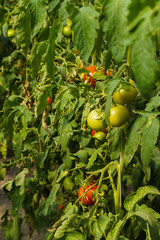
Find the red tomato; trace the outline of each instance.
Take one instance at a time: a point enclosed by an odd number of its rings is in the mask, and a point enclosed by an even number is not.
[[[85,82],[88,77],[89,81],[93,87],[94,89],[95,87],[95,82],[93,78],[90,76],[92,76],[94,72],[96,72],[95,66],[89,66],[85,69],[90,71],[89,75],[86,76],[85,73],[83,77],[83,82]]]
[[[78,192],[78,197],[79,197],[81,202],[85,205],[87,206],[92,205],[96,204],[95,203],[93,199],[92,194],[94,191],[95,193],[97,189],[97,185],[94,185],[92,186],[93,183],[92,182],[89,186],[85,186],[85,189],[82,185],[82,188],[81,186]]]
[[[63,206],[63,204],[61,204],[58,206],[58,210],[60,210]]]
[[[49,104],[51,104],[51,99],[48,95],[47,102]]]

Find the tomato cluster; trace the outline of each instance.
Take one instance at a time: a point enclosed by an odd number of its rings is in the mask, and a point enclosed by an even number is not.
[[[68,19],[65,26],[64,26],[62,31],[64,36],[67,38],[73,37],[72,36],[72,29],[71,31],[72,21],[69,19]]]

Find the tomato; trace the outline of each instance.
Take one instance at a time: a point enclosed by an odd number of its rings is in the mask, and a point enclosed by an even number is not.
[[[113,107],[110,109],[110,125],[114,127],[120,127],[124,125],[129,119],[130,117],[130,113],[128,108],[122,105],[117,105],[119,106]]]
[[[94,136],[97,131],[96,130],[92,130],[91,132],[91,136]],[[107,130],[105,129],[102,131],[106,134],[107,134]]]
[[[95,82],[93,78],[90,76],[92,76],[94,72],[96,72],[95,66],[89,66],[86,68],[85,69],[90,71],[89,75],[85,75],[85,73],[83,77],[83,82],[84,82],[88,79],[91,84],[93,87],[94,89],[95,87]]]
[[[105,114],[104,112],[100,112],[96,109],[94,110],[92,110],[89,114],[87,118],[87,122],[89,127],[92,129],[96,130],[97,131],[101,131],[106,127],[105,118]]]
[[[67,21],[66,25],[70,27],[72,26],[72,21],[69,19],[67,19]]]
[[[7,36],[10,38],[14,36],[14,30],[13,29],[9,29],[7,32]]]
[[[63,31],[62,31],[64,36],[68,38],[70,38],[72,35],[72,31],[70,26],[65,26],[64,28],[63,26]]]
[[[64,189],[67,191],[72,191],[73,187],[74,187],[74,183],[70,177],[66,177],[63,182]]]
[[[51,104],[51,99],[48,95],[47,102],[49,104]]]
[[[92,205],[96,204],[95,203],[93,199],[92,193],[95,192],[96,192],[97,188],[97,185],[93,185],[92,187],[92,182],[90,185],[83,187],[84,186],[80,187],[80,188],[78,192],[78,197],[79,197],[81,202],[85,205],[87,206]]]
[[[106,136],[106,135],[103,131],[101,132],[96,132],[93,137],[102,142],[105,140]]]
[[[60,210],[63,206],[63,204],[61,204],[58,206],[58,210]]]
[[[113,98],[117,103],[122,104],[127,104],[131,102],[135,99],[137,95],[137,91],[133,85],[134,81],[130,79],[129,80],[130,85],[126,86],[129,88],[127,89],[126,87],[126,89],[123,87],[122,87],[118,90],[114,92],[113,97]]]

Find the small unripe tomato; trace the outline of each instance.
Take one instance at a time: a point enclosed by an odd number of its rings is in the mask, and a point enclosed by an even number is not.
[[[81,187],[80,188],[78,192],[78,197],[79,197],[81,202],[85,205],[87,206],[92,205],[96,204],[95,203],[95,200],[94,202],[92,194],[95,192],[96,192],[97,188],[97,185],[94,185],[91,187],[92,184],[89,185],[84,187],[83,186]]]
[[[72,21],[69,19],[67,19],[67,21],[66,25],[70,27],[72,26]]]
[[[133,85],[134,81],[130,79],[129,80],[130,85],[126,86],[129,88],[126,89],[123,87],[118,90],[114,92],[113,97],[113,98],[117,103],[122,104],[127,104],[131,102],[135,99],[137,95],[137,91],[135,87]]]
[[[106,136],[107,135],[103,132],[96,132],[93,137],[98,140],[102,142],[105,140]],[[98,141],[97,140],[97,142],[98,142]]]
[[[51,99],[48,95],[47,102],[49,104],[51,104]]]
[[[74,187],[74,183],[70,177],[66,177],[63,182],[64,189],[67,191],[72,191],[73,187]]]
[[[10,38],[14,36],[14,30],[13,29],[9,29],[7,32],[7,36]]]
[[[122,105],[117,105],[119,106],[113,107],[110,109],[110,125],[114,127],[120,127],[124,125],[129,119],[130,117],[130,113],[128,108]]]
[[[92,110],[89,114],[87,118],[87,122],[89,127],[92,129],[96,130],[97,131],[101,131],[106,127],[105,118],[105,114],[104,112],[100,112],[96,109],[94,110]]]
[[[68,38],[70,38],[72,35],[72,31],[70,26],[65,26],[64,28],[63,26],[63,31],[62,31],[64,36]]]

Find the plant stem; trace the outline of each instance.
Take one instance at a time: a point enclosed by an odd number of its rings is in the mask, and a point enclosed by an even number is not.
[[[129,46],[127,52],[127,63],[126,68],[128,77],[132,79],[133,77],[131,65],[131,46]]]
[[[117,72],[114,76],[114,78],[118,78],[121,74],[123,70],[127,67],[127,64],[125,63],[120,67],[119,68]]]

